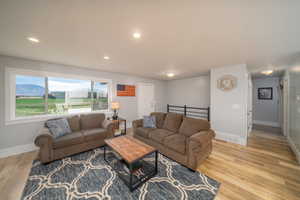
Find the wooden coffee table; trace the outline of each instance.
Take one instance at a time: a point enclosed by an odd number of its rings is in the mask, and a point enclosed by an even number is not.
[[[125,135],[127,136],[122,136],[110,139],[105,140],[106,145],[104,147],[104,160],[117,172],[119,176],[129,188],[131,192],[132,191],[148,180],[156,175],[158,171],[158,150],[136,139],[131,136]],[[112,165],[112,160],[108,161],[107,158],[107,154],[106,150],[107,146],[109,147],[122,158],[114,161],[122,163],[128,167],[128,178],[124,175],[124,171],[120,171],[113,166]],[[144,158],[155,151],[155,162],[154,166],[142,159]],[[147,165],[147,173],[143,173],[137,176],[134,173],[140,169],[143,171],[144,165]]]

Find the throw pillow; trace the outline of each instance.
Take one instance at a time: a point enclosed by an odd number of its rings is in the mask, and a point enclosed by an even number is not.
[[[143,127],[146,128],[156,128],[156,121],[155,116],[144,116],[143,123]]]
[[[48,127],[51,133],[55,139],[63,136],[72,132],[68,122],[67,119],[63,118],[59,118],[61,119],[52,119],[47,121],[46,123],[46,127]]]

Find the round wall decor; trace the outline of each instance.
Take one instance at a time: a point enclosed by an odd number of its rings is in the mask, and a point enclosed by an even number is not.
[[[237,87],[237,78],[235,76],[231,75],[226,75],[222,76],[222,77],[218,79],[217,84],[217,88],[223,91],[229,91]]]

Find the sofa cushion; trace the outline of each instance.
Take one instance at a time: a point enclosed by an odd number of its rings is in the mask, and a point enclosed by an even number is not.
[[[73,115],[75,116],[68,117],[67,119],[70,127],[73,133],[74,132],[80,131],[80,117],[77,115]]]
[[[186,148],[186,137],[184,135],[178,134],[172,134],[174,135],[167,136],[164,140],[164,145],[169,148],[179,153],[184,154],[185,154]]]
[[[170,131],[177,132],[181,124],[183,116],[182,114],[172,113],[168,113],[164,122],[163,128],[168,130]]]
[[[84,140],[86,141],[101,140],[105,139],[107,135],[107,130],[102,128],[98,128],[94,129],[86,130],[82,131],[84,136]]]
[[[68,121],[64,118],[59,118],[57,119],[51,119],[47,121],[46,120],[45,126],[49,128],[50,132],[53,136],[56,139],[63,136],[71,133],[73,131],[70,128]]]
[[[138,127],[135,131],[136,134],[140,136],[145,138],[149,138],[149,133],[154,130],[156,130],[154,128],[150,128]]]
[[[149,134],[149,138],[159,143],[163,144],[164,138],[165,138],[170,135],[175,134],[174,132],[163,129],[156,129],[152,131]]]
[[[191,118],[185,116],[179,130],[179,133],[184,135],[188,137],[196,133],[202,131],[211,129],[210,128],[210,124],[207,120]]]
[[[156,121],[156,127],[159,128],[163,128],[164,122],[166,115],[166,113],[160,112],[153,112],[152,111],[151,116],[154,116]]]
[[[54,140],[53,143],[53,147],[54,149],[67,147],[68,146],[79,144],[84,142],[84,138],[82,132],[73,132],[69,134],[68,134]]]
[[[84,114],[80,116],[80,122],[82,131],[83,130],[99,128],[102,128],[102,122],[104,121],[105,117],[106,116],[102,113],[94,113],[92,114]]]

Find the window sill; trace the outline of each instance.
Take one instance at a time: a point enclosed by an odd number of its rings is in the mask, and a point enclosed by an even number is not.
[[[106,114],[106,117],[112,117],[110,116],[114,113],[111,111],[107,110],[104,110],[100,111],[85,112],[77,113],[68,114],[58,115],[53,115],[55,114],[49,115],[33,116],[29,117],[15,118],[17,119],[7,120],[5,123],[5,125],[11,125],[22,124],[29,123],[42,122],[50,119],[66,117],[77,115],[85,114],[96,113],[102,113]]]

